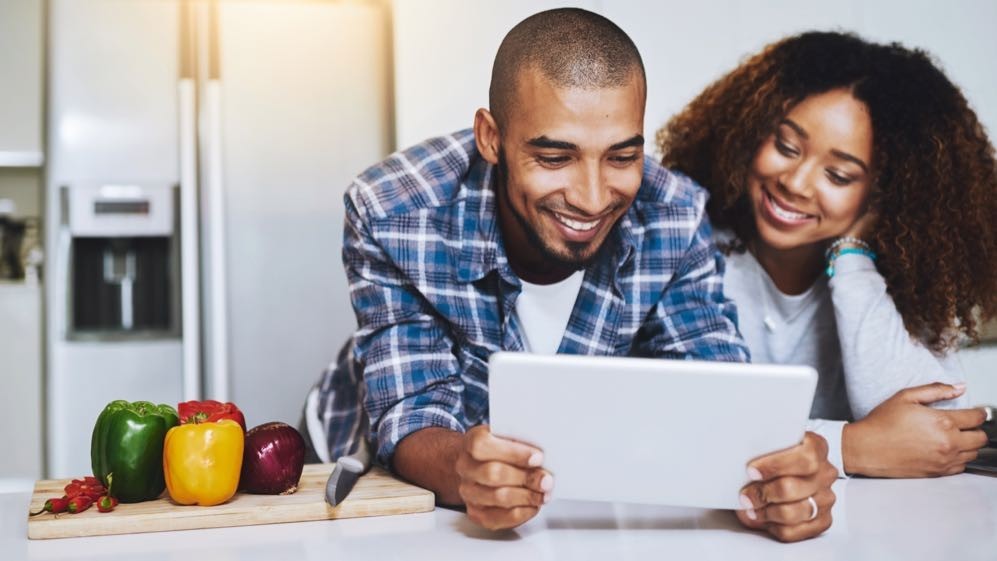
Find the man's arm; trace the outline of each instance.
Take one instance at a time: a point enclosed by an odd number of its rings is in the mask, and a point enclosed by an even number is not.
[[[553,483],[550,475],[541,469],[542,454],[533,447],[492,436],[486,426],[477,426],[464,434],[463,387],[449,325],[442,321],[396,264],[392,263],[370,229],[359,188],[352,188],[347,196],[343,255],[359,327],[354,339],[354,356],[362,369],[366,393],[365,404],[376,445],[378,460],[403,477],[435,492],[441,504],[466,504],[469,518],[488,529],[515,527],[536,515]]]
[[[465,504],[468,516],[475,522],[488,529],[502,529],[515,527],[534,517],[547,499],[553,484],[553,477],[540,467],[544,457],[539,450],[527,445],[493,436],[486,425],[479,425],[462,434],[439,428],[428,428],[413,433],[400,442],[396,450],[394,464],[396,471],[405,478],[436,493],[438,502],[451,505]]]
[[[431,427],[440,427],[456,433],[465,431],[462,395],[463,389],[458,362],[452,351],[453,343],[449,328],[434,312],[404,273],[389,257],[372,232],[370,224],[375,218],[366,207],[363,190],[355,184],[345,196],[346,210],[343,255],[353,306],[359,326],[354,338],[354,358],[361,370],[365,392],[364,405],[369,418],[378,462],[391,468],[396,447],[401,440],[414,432]]]

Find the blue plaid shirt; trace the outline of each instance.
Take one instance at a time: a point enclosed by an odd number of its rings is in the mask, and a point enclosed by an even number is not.
[[[488,358],[494,351],[524,349],[523,333],[514,310],[522,285],[507,261],[496,212],[493,167],[477,154],[472,130],[430,140],[392,156],[357,176],[345,195],[346,216],[343,257],[359,327],[340,357],[319,381],[319,413],[332,459],[355,450],[364,435],[373,442],[378,462],[389,467],[397,444],[410,433],[433,426],[460,431],[488,421]],[[706,192],[691,180],[645,158],[642,184],[631,207],[614,227],[596,261],[588,267],[558,353],[681,358],[747,362],[749,355],[737,331],[735,307],[722,295],[723,259],[715,247],[705,209]]]

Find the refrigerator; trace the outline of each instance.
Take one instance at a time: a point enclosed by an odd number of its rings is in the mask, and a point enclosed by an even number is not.
[[[352,176],[386,155],[391,144],[389,17],[383,2],[295,0],[50,0],[48,8],[46,220],[46,471],[49,478],[90,474],[89,447],[93,424],[105,404],[118,398],[172,404],[193,399],[233,401],[245,411],[248,426],[274,420],[296,425],[308,390],[356,326],[341,262],[343,194]]]

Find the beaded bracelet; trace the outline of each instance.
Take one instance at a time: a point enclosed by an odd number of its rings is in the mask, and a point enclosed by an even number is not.
[[[870,249],[866,249],[867,245],[864,247],[847,247],[838,249],[828,257],[827,267],[825,272],[829,278],[833,278],[835,273],[834,265],[836,259],[842,255],[851,254],[860,254],[869,257],[872,261],[876,261],[878,255]]]
[[[825,251],[825,258],[829,259],[832,253],[843,244],[848,244],[860,247],[870,252],[874,253],[872,248],[866,241],[854,237],[844,236],[846,237],[841,237],[834,241]]]

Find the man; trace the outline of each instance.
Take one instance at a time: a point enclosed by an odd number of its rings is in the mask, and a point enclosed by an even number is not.
[[[535,15],[518,24],[504,39],[494,62],[489,108],[476,111],[473,130],[428,141],[391,157],[361,174],[347,192],[344,257],[359,328],[338,362],[317,385],[319,410],[312,415],[333,458],[354,450],[365,436],[373,442],[378,462],[436,494],[441,504],[465,505],[470,518],[488,529],[511,528],[533,517],[549,497],[555,481],[543,468],[542,451],[492,435],[487,428],[487,358],[499,350],[745,361],[749,358],[736,330],[735,311],[721,293],[722,259],[712,244],[703,191],[691,181],[644,159],[643,116],[647,88],[640,56],[629,37],[605,18],[580,9],[557,9]],[[787,540],[803,539],[828,528],[833,494],[811,512],[809,497],[829,491],[824,440],[809,434],[803,445],[753,463],[749,472],[760,482],[746,488],[741,521]]]

